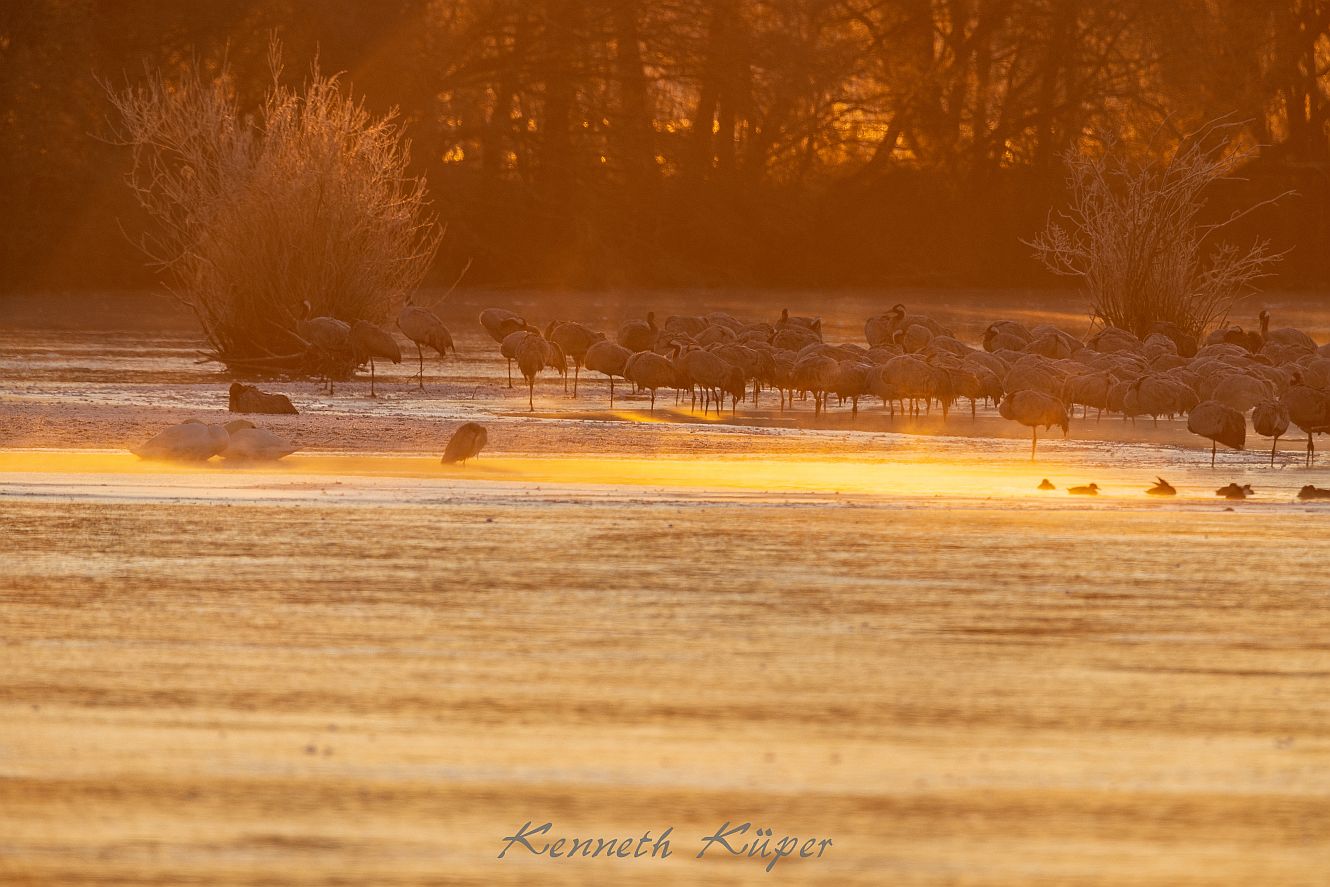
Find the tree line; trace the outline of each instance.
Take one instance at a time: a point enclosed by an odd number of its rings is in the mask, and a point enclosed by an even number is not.
[[[1065,153],[1095,148],[1097,133],[1163,153],[1194,128],[1217,118],[1242,121],[1241,139],[1261,147],[1236,178],[1217,187],[1205,211],[1216,217],[1292,188],[1297,195],[1240,221],[1230,237],[1265,237],[1291,252],[1278,269],[1282,286],[1330,284],[1330,93],[1330,0],[546,0],[225,0],[193,5],[154,0],[12,0],[0,7],[0,208],[8,235],[0,245],[6,286],[136,286],[147,282],[140,258],[122,235],[143,222],[123,182],[127,152],[107,139],[107,86],[136,81],[145,71],[230,68],[240,107],[257,107],[270,80],[266,54],[270,33],[286,44],[289,78],[338,71],[375,112],[397,108],[412,140],[412,171],[424,174],[447,234],[433,273],[446,282],[468,263],[468,282],[562,286],[711,285],[869,286],[890,283],[1034,285],[1048,280],[1024,242],[1066,198]]]

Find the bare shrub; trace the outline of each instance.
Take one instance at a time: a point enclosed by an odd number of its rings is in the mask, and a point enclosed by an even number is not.
[[[282,83],[280,45],[270,47],[272,82],[256,115],[242,116],[230,68],[208,75],[196,63],[172,81],[152,70],[141,85],[108,91],[116,113],[116,139],[132,148],[133,164],[127,179],[152,223],[138,242],[170,291],[196,313],[215,357],[237,373],[311,372],[309,348],[294,332],[302,301],[308,299],[316,312],[346,320],[383,321],[391,305],[418,287],[440,243],[441,231],[428,208],[425,181],[408,174],[409,146],[393,114],[375,118],[343,89],[337,76],[323,75],[315,68],[299,90]]]
[[[1225,321],[1233,300],[1250,292],[1284,254],[1272,252],[1267,241],[1258,241],[1245,250],[1228,243],[1213,243],[1214,235],[1249,212],[1284,195],[1252,205],[1215,224],[1202,224],[1198,219],[1205,206],[1207,187],[1231,176],[1234,170],[1254,155],[1255,148],[1235,146],[1239,123],[1213,122],[1185,137],[1166,160],[1139,160],[1122,142],[1107,136],[1095,153],[1072,149],[1065,156],[1071,200],[1068,209],[1051,215],[1047,227],[1029,244],[1047,269],[1057,274],[1080,277],[1090,299],[1092,322],[1120,327],[1144,338],[1158,322],[1169,322],[1199,338],[1212,327]],[[1160,156],[1156,150],[1139,153],[1143,157]]]

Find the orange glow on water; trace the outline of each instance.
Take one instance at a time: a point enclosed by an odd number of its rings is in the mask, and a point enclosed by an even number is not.
[[[148,462],[128,454],[107,451],[13,450],[0,452],[0,473],[237,478],[245,477],[400,478],[681,488],[761,492],[920,496],[1016,495],[1029,485],[1027,476],[1014,475],[1002,465],[955,461],[895,461],[824,456],[787,457],[767,455],[712,457],[680,456],[627,457],[610,455],[545,457],[519,454],[486,456],[462,466],[443,466],[435,455],[315,453],[296,454],[276,464],[263,466],[232,466],[216,461],[200,464]]]
[[[0,483],[94,487],[99,479],[112,485],[143,482],[190,489],[190,494],[221,497],[261,489],[321,488],[336,484],[345,488],[422,490],[461,483],[483,492],[485,484],[558,485],[567,488],[617,488],[632,496],[651,490],[709,491],[758,497],[833,496],[903,499],[1008,500],[1015,504],[1061,506],[1116,499],[1148,502],[1140,469],[1109,470],[1048,459],[1033,465],[1019,458],[995,458],[973,453],[930,454],[911,448],[894,457],[808,454],[703,455],[630,455],[600,454],[547,456],[520,453],[487,455],[464,466],[442,465],[436,455],[317,452],[299,453],[273,465],[231,465],[217,461],[201,464],[146,462],[126,453],[101,450],[0,450]],[[1214,499],[1210,475],[1200,472],[1176,500]],[[1104,489],[1096,500],[1067,496],[1065,488],[1094,480]],[[1034,488],[1046,476],[1058,487],[1054,492],[1041,492]]]

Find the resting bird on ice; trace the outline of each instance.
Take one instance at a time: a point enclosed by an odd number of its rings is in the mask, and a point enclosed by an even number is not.
[[[1056,489],[1055,485],[1046,478],[1045,477],[1037,487],[1038,490],[1045,491],[1050,491]]]
[[[629,320],[622,324],[617,335],[617,344],[628,349],[632,353],[653,350],[658,332],[654,312],[648,312],[645,320]]]
[[[821,317],[791,316],[787,308],[783,308],[779,319],[774,325],[776,330],[781,330],[793,326],[801,327],[821,334]]]
[[[447,350],[451,349],[456,357],[456,349],[450,334],[438,316],[430,309],[412,304],[412,300],[408,297],[398,316],[398,327],[418,348],[419,371],[417,376],[421,390],[423,390],[423,347],[433,348],[440,357],[446,356]]]
[[[606,340],[594,342],[587,350],[583,361],[588,371],[599,371],[608,377],[610,390],[610,406],[613,407],[614,391],[614,379],[616,375],[622,377],[626,363],[633,353],[628,348]]]
[[[1207,400],[1200,403],[1191,410],[1188,417],[1188,431],[1212,441],[1212,468],[1215,464],[1217,444],[1221,443],[1233,449],[1242,450],[1245,444],[1246,428],[1246,418],[1242,413],[1215,400]]]
[[[1254,495],[1254,489],[1249,485],[1245,484],[1240,486],[1235,483],[1231,483],[1226,486],[1219,488],[1215,491],[1215,495],[1232,500],[1241,500]]]
[[[1157,477],[1156,484],[1146,491],[1147,495],[1160,496],[1172,496],[1177,494],[1176,489],[1163,478]]]
[[[480,312],[479,321],[486,331],[496,343],[502,343],[507,336],[518,330],[530,329],[523,318],[508,309],[496,308],[487,308]]]
[[[475,422],[467,422],[459,427],[448,442],[445,452],[441,460],[442,464],[455,464],[459,462],[464,465],[468,459],[476,458],[487,443],[487,431],[485,427]]]
[[[218,425],[209,425],[193,419],[167,428],[139,446],[130,448],[130,452],[144,460],[191,461],[204,461],[224,451],[228,444],[229,436],[226,428]]]
[[[598,342],[606,339],[604,334],[593,330],[581,323],[550,321],[545,334],[546,339],[558,345],[563,351],[567,358],[574,362],[575,375],[573,393],[573,397],[577,396],[580,369],[584,364],[586,355],[589,349]]]
[[[626,361],[623,373],[625,379],[642,389],[651,391],[651,409],[653,413],[657,390],[664,387],[673,387],[676,379],[674,364],[667,358],[652,351],[643,351],[635,354]]]
[[[547,366],[554,354],[552,343],[547,342],[539,332],[522,332],[513,334],[505,340],[504,347],[507,348],[509,343],[514,343],[511,352],[529,388],[529,410],[534,410],[533,393],[535,380],[541,370]]]
[[[1290,422],[1290,414],[1288,408],[1281,402],[1277,400],[1264,400],[1254,406],[1251,412],[1252,423],[1255,431],[1261,435],[1273,438],[1271,454],[1271,465],[1274,465],[1278,438],[1287,432]]]
[[[315,356],[328,384],[328,393],[332,395],[334,387],[333,379],[340,357],[351,350],[350,325],[343,321],[329,316],[314,316],[312,303],[305,299],[302,303],[304,312],[296,327],[297,335],[306,342],[310,350]]]
[[[255,387],[233,381],[229,389],[228,408],[230,412],[277,414],[299,414],[287,396],[279,393],[270,393],[264,392]]]
[[[229,435],[229,441],[222,452],[223,459],[233,462],[246,462],[277,461],[299,449],[272,432],[259,428],[247,420],[236,420],[226,424],[225,429]]]
[[[1034,460],[1037,444],[1037,432],[1039,425],[1048,429],[1057,425],[1063,429],[1065,438],[1069,431],[1069,420],[1067,411],[1061,400],[1036,390],[1020,390],[1001,399],[998,405],[999,413],[1003,418],[1017,422],[1032,429],[1032,461]]]
[[[1314,459],[1313,434],[1330,433],[1330,392],[1308,386],[1304,381],[1301,372],[1295,371],[1291,377],[1289,386],[1280,400],[1287,408],[1290,423],[1307,433],[1307,465],[1311,466]]]
[[[375,384],[375,358],[388,360],[395,364],[401,364],[402,357],[399,345],[390,333],[364,320],[358,320],[351,326],[350,339],[355,364],[362,365],[367,359],[371,368],[371,397],[376,397]]]
[[[1304,500],[1319,500],[1330,499],[1330,489],[1319,488],[1311,484],[1303,486],[1298,494],[1298,498]]]
[[[1068,488],[1068,493],[1074,495],[1098,495],[1099,488],[1095,482],[1084,486],[1077,486]]]

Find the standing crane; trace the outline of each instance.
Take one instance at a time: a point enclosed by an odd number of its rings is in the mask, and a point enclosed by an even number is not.
[[[400,364],[402,360],[401,350],[397,342],[391,334],[375,325],[363,320],[358,320],[351,326],[350,339],[353,357],[357,366],[368,360],[371,368],[371,388],[370,397],[376,397],[375,384],[375,358],[389,360],[395,364]]]
[[[423,347],[433,348],[439,356],[446,356],[447,350],[451,348],[455,356],[456,350],[451,335],[438,316],[431,310],[422,306],[413,305],[409,297],[399,313],[397,323],[399,329],[417,346],[419,365],[419,372],[414,378],[419,379],[419,387],[423,391]]]

